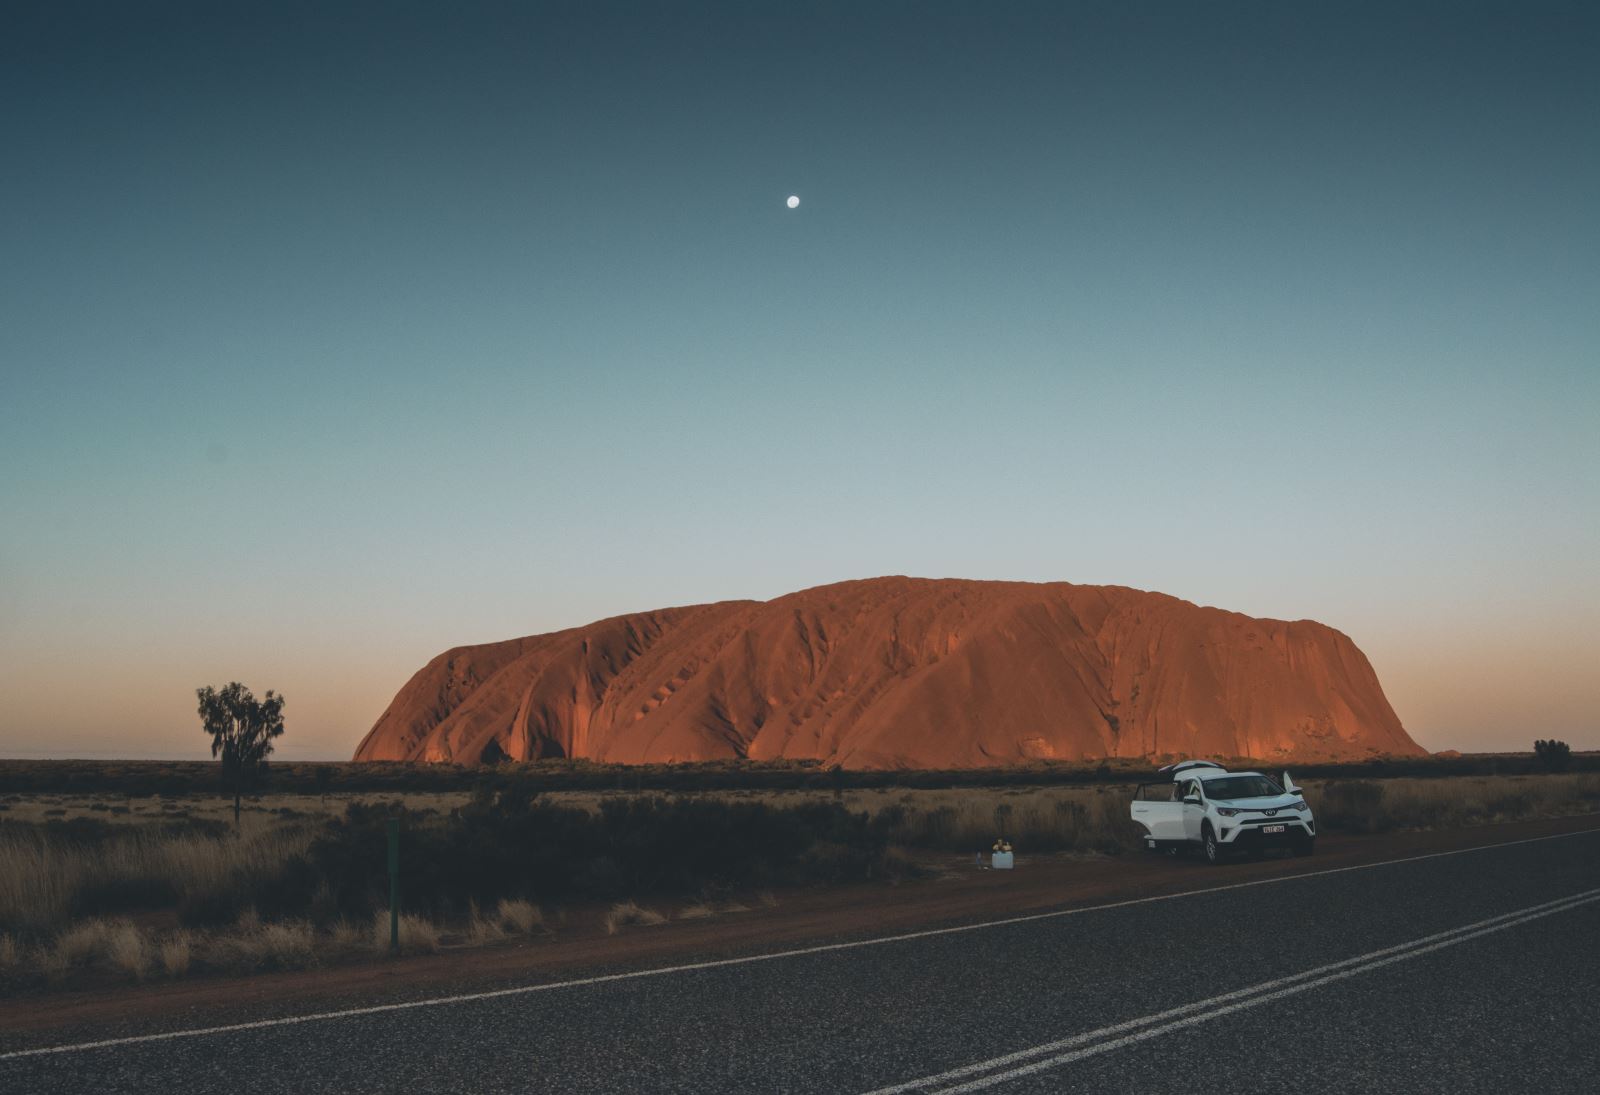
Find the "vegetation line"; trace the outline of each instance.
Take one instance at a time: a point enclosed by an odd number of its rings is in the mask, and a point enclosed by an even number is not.
[[[772,952],[485,991],[262,1020],[4,1052],[0,1052],[0,1060],[72,1052],[180,1038],[208,1036],[257,1029],[447,1005],[777,960],[982,930],[1227,891],[1504,848],[1593,834],[1595,830],[1586,831],[1522,839],[1317,871],[1302,872],[1175,893],[1051,911],[980,922]],[[1590,899],[1587,891],[1531,908],[1559,912]],[[1480,922],[1487,925],[1513,916],[1531,920],[1530,910],[1519,910]],[[1470,925],[1437,934],[1447,938],[1479,926]]]
[[[198,973],[246,973],[370,959],[381,950],[373,917],[387,902],[386,821],[402,819],[402,948],[411,953],[527,935],[560,936],[570,914],[607,931],[638,931],[666,920],[736,915],[780,887],[882,883],[958,869],[1003,836],[1026,858],[1042,854],[1117,856],[1140,850],[1140,836],[1127,817],[1128,790],[1113,786],[870,791],[705,793],[665,796],[618,793],[537,795],[516,783],[483,785],[473,796],[319,797],[293,808],[248,800],[236,835],[223,800],[165,801],[153,814],[123,798],[115,815],[96,797],[0,795],[0,993],[50,984],[176,978]],[[1600,810],[1600,774],[1304,782],[1322,833],[1457,828],[1488,822],[1585,814]]]

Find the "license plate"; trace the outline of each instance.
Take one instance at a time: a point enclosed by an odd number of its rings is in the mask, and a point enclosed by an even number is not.
[[[1261,831],[1268,834],[1279,833],[1284,833],[1286,829],[1285,824],[1276,824],[1274,825],[1265,825],[1261,827]]]

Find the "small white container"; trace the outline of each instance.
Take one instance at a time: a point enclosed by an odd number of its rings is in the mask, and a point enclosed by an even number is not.
[[[993,852],[991,858],[991,865],[992,869],[1001,870],[1009,870],[1013,868],[1014,864],[1014,859],[1013,852]]]

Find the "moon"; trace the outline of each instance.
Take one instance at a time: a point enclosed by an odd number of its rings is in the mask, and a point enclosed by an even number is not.
[[[796,209],[800,204],[800,198],[796,195],[791,195],[786,199],[786,204],[789,209]]]

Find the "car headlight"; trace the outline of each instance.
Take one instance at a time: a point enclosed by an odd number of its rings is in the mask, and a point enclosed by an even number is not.
[[[1309,811],[1309,806],[1305,801],[1301,800],[1291,804],[1292,808],[1298,811],[1305,812]]]
[[[1218,807],[1217,812],[1221,815],[1227,817],[1232,817],[1242,812],[1241,809],[1233,808]]]

